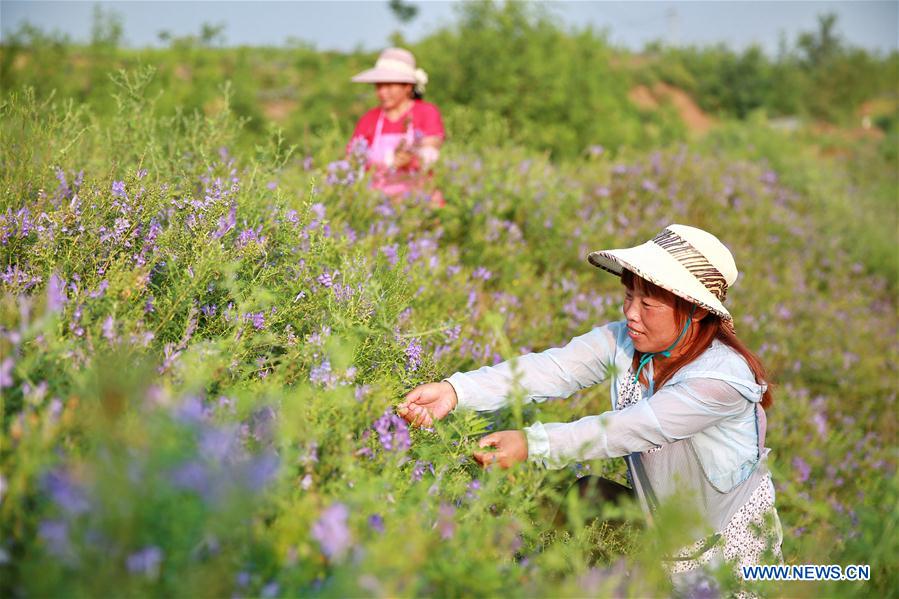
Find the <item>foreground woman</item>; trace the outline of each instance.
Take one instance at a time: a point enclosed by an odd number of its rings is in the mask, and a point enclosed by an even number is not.
[[[736,338],[731,315],[722,304],[738,273],[731,253],[714,235],[692,227],[672,224],[650,241],[634,248],[592,252],[589,263],[619,276],[625,288],[623,321],[606,324],[572,340],[566,346],[520,357],[514,361],[515,380],[526,390],[528,402],[566,396],[611,377],[611,411],[567,423],[535,424],[520,431],[503,431],[484,436],[479,445],[496,449],[474,454],[479,463],[508,467],[526,459],[555,469],[574,461],[625,456],[632,490],[650,520],[657,506],[676,495],[687,497],[713,535],[699,539],[666,562],[672,575],[725,559],[742,566],[780,560],[781,530],[774,503],[774,488],[765,463],[765,411],[772,401],[761,362]],[[465,373],[456,373],[443,382],[420,385],[407,394],[397,411],[410,423],[428,425],[459,407],[488,412],[506,406],[513,384],[513,361]]]
[[[379,189],[389,196],[398,198],[426,187],[430,167],[437,161],[445,133],[440,113],[435,105],[422,101],[428,74],[416,67],[415,57],[408,51],[398,48],[388,48],[381,53],[374,67],[353,77],[352,82],[374,83],[379,106],[369,111],[358,121],[347,150],[352,151],[357,144],[363,144],[366,152],[366,162],[372,174],[372,187]],[[436,204],[443,204],[439,193],[433,200]]]

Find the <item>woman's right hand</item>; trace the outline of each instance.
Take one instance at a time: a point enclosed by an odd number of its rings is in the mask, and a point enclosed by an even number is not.
[[[406,395],[404,400],[397,408],[397,413],[408,422],[415,426],[431,426],[433,421],[442,419],[456,407],[458,400],[455,390],[450,383],[444,381],[435,383],[429,383],[417,386]]]
[[[410,147],[407,143],[405,139],[402,139],[395,149],[394,152],[393,166],[397,169],[406,169],[412,166],[415,156],[414,151],[414,147]]]

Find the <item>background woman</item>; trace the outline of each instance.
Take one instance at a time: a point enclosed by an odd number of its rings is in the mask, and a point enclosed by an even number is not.
[[[590,253],[590,263],[620,276],[625,288],[624,320],[601,326],[561,347],[517,358],[514,370],[530,401],[566,396],[611,377],[611,411],[567,423],[535,424],[520,431],[503,431],[484,436],[479,445],[496,449],[474,454],[479,463],[507,467],[527,459],[555,469],[575,460],[626,457],[629,483],[650,521],[659,504],[676,494],[688,498],[712,535],[694,534],[696,541],[668,562],[671,573],[683,572],[723,558],[744,566],[760,563],[767,557],[780,562],[781,531],[774,504],[774,488],[765,463],[765,409],[772,401],[761,362],[735,336],[732,317],[722,302],[738,274],[732,255],[716,237],[700,229],[672,224],[650,241],[637,247]],[[427,425],[459,407],[482,411],[495,410],[505,405],[514,381],[511,361],[465,373],[456,373],[444,381],[414,388],[399,407],[399,414],[412,423]],[[606,497],[615,483],[600,480],[600,493]]]
[[[358,144],[364,144],[367,164],[372,173],[372,186],[391,196],[398,197],[423,188],[426,181],[429,167],[437,161],[445,133],[440,113],[436,106],[422,100],[428,78],[424,71],[416,67],[415,59],[411,52],[400,48],[388,48],[381,53],[374,67],[353,77],[351,81],[375,84],[379,106],[368,111],[359,121],[348,146],[348,152],[354,151]],[[442,195],[436,192],[432,200],[439,205],[443,204]]]

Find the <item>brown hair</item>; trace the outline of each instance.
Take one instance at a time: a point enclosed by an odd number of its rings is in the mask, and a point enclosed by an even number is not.
[[[698,358],[710,345],[715,338],[730,347],[744,358],[758,383],[769,385],[762,397],[761,406],[766,409],[772,405],[773,398],[765,369],[760,359],[739,340],[729,327],[725,326],[723,318],[709,312],[705,317],[690,327],[694,329],[692,341],[683,353],[675,357],[656,361],[654,365],[656,375],[655,382],[656,388],[660,388],[682,367]],[[624,269],[621,276],[622,283],[630,290],[636,290],[649,296],[673,304],[675,320],[679,328],[685,326],[696,305]],[[635,351],[632,368],[636,371],[643,352]],[[640,375],[641,381],[647,384],[645,368]]]

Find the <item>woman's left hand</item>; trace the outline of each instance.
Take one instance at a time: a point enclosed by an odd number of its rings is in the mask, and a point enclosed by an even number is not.
[[[508,468],[527,459],[528,455],[527,439],[523,431],[513,430],[493,433],[482,438],[479,442],[480,448],[493,447],[495,451],[474,452],[473,456],[478,463],[485,467],[495,463],[504,468]]]

